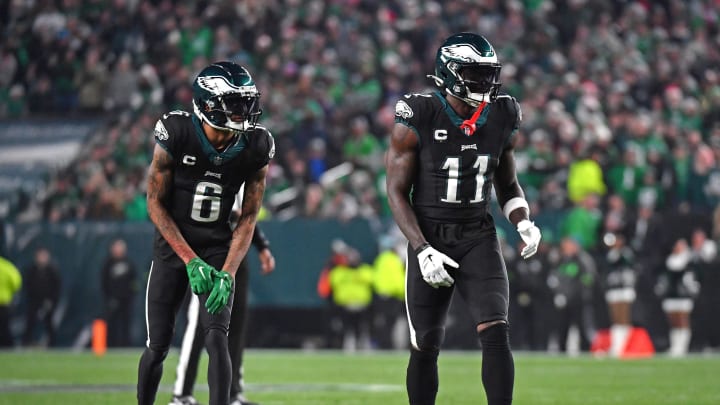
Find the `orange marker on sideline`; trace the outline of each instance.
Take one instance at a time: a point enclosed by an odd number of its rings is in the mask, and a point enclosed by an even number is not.
[[[102,319],[97,319],[93,321],[92,328],[92,349],[93,353],[97,356],[102,356],[106,353],[107,347],[107,326],[106,322]]]

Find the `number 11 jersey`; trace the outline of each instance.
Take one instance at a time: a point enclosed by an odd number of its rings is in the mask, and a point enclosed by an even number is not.
[[[521,117],[519,105],[513,97],[502,94],[492,103],[487,103],[477,121],[475,134],[467,135],[460,127],[464,120],[455,112],[441,93],[434,92],[427,94],[408,94],[397,102],[395,110],[395,121],[411,128],[418,137],[417,166],[411,194],[411,203],[418,218],[440,222],[470,222],[482,219],[487,215],[494,172],[504,149],[510,146],[510,138],[518,128]]]

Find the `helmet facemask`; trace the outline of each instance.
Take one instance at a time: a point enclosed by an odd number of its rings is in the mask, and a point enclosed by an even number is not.
[[[213,97],[200,105],[194,104],[198,114],[211,126],[219,130],[243,132],[255,127],[259,118],[262,113],[259,103],[259,92],[252,95],[245,95],[237,93],[232,93]]]
[[[451,94],[458,96],[473,107],[477,107],[480,103],[487,102],[493,102],[497,97],[501,84],[499,80],[501,64],[462,64],[457,71],[457,79]]]

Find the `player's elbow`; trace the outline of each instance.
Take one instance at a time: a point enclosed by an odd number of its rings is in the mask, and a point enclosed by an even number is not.
[[[156,217],[157,219],[164,208],[162,205],[161,201],[155,198],[148,196],[147,201],[146,199],[147,205],[147,209],[148,215],[152,222],[156,222]]]

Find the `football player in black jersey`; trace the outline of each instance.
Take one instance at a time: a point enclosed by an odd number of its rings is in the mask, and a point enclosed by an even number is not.
[[[522,114],[514,97],[499,93],[499,77],[501,65],[492,46],[484,37],[471,33],[460,33],[449,37],[436,52],[435,75],[430,76],[443,91],[426,94],[407,94],[396,103],[395,124],[386,156],[388,197],[394,219],[409,241],[406,281],[406,304],[410,329],[411,347],[406,382],[410,405],[435,404],[438,387],[437,359],[444,336],[444,326],[452,294],[457,289],[473,318],[482,346],[482,380],[489,405],[511,404],[514,378],[514,364],[510,349],[507,318],[509,293],[507,274],[489,207],[493,185],[503,213],[517,229],[524,243],[520,256],[527,258],[536,253],[541,236],[540,231],[529,219],[529,207],[517,179],[513,151],[513,135],[519,126]]]
[[[211,405],[227,405],[232,375],[227,336],[231,310],[234,277],[240,263],[247,252],[263,197],[268,162],[274,156],[274,141],[268,130],[256,124],[261,112],[259,105],[260,95],[251,76],[245,68],[231,62],[219,62],[206,66],[193,82],[193,114],[183,111],[173,111],[163,115],[156,125],[154,132],[156,143],[148,174],[147,201],[149,215],[156,228],[152,263],[149,275],[146,296],[146,323],[148,334],[146,346],[139,363],[137,393],[138,404],[153,404],[162,375],[163,361],[167,355],[174,332],[176,315],[189,285],[193,293],[198,295],[201,305],[200,321],[209,358],[208,375]],[[244,183],[242,210],[236,227],[232,230],[229,220],[235,197]]]
[[[258,405],[250,401],[244,396],[243,377],[243,354],[245,343],[245,328],[247,324],[247,315],[249,264],[246,256],[242,261],[235,276],[235,288],[228,337],[232,371],[232,377],[230,391],[230,405]],[[190,294],[187,312],[187,323],[180,350],[180,356],[176,370],[176,378],[173,389],[173,397],[169,405],[198,405],[198,401],[194,398],[193,393],[200,357],[204,344],[202,329],[199,324],[200,307],[198,296],[194,294]],[[270,248],[270,243],[260,228],[256,225],[251,243],[257,250],[263,276],[273,272],[275,267],[275,260]]]

